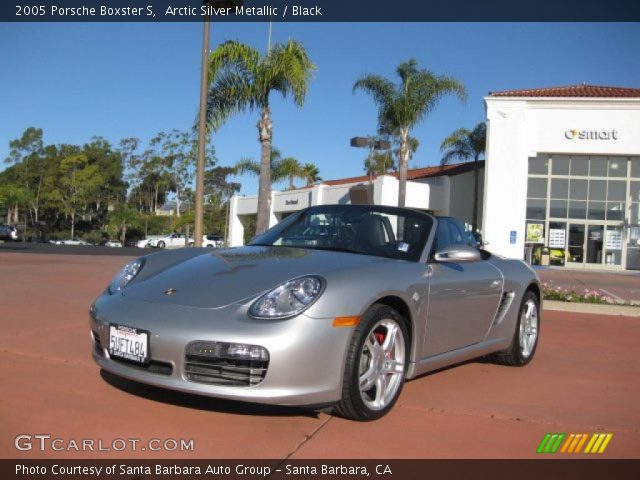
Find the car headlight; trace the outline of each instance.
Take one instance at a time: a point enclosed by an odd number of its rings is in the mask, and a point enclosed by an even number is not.
[[[324,289],[325,281],[321,277],[313,276],[305,276],[290,280],[266,293],[253,303],[249,309],[249,315],[256,318],[274,319],[283,318],[294,316],[300,313],[306,309],[320,296]]]
[[[126,265],[113,278],[108,288],[110,294],[114,294],[123,290],[130,281],[140,272],[144,265],[144,258],[139,258]]]

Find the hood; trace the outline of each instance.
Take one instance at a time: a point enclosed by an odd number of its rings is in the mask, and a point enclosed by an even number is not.
[[[392,261],[384,258],[338,252],[281,247],[248,246],[239,248],[202,252],[204,253],[186,259],[145,278],[133,282],[122,292],[125,297],[152,302],[191,306],[199,308],[219,308],[250,299],[279,285],[293,278],[308,274],[325,275],[332,271],[369,265],[375,263]],[[170,296],[165,293],[170,289],[175,290]]]

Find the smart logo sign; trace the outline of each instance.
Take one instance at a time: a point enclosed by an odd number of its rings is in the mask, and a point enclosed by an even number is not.
[[[570,129],[565,131],[565,137],[569,140],[618,140],[618,131],[614,129],[612,130],[584,130]]]

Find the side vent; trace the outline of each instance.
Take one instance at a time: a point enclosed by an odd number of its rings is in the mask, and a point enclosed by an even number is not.
[[[495,326],[500,324],[504,318],[514,298],[515,294],[514,292],[503,292],[496,314],[493,324]]]

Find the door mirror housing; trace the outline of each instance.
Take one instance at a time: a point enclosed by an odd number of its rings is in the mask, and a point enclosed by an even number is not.
[[[436,262],[445,263],[464,263],[480,261],[481,259],[481,255],[478,249],[467,245],[450,245],[435,253],[434,258]]]

